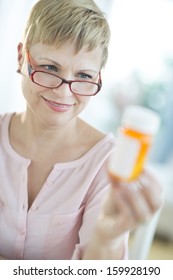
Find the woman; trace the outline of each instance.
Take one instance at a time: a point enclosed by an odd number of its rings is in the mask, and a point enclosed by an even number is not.
[[[27,23],[23,41],[18,46],[18,71],[21,75],[23,94],[26,100],[26,110],[20,113],[6,114],[0,117],[0,148],[1,174],[4,179],[0,184],[0,252],[1,258],[10,259],[118,259],[127,258],[127,247],[128,231],[137,226],[142,221],[152,216],[162,203],[160,186],[157,182],[148,172],[144,171],[137,183],[142,185],[138,192],[108,176],[107,162],[114,148],[114,139],[111,134],[105,135],[82,120],[78,116],[84,109],[92,97],[100,91],[102,85],[101,70],[106,63],[110,33],[108,24],[104,15],[92,0],[39,0],[33,8]]]

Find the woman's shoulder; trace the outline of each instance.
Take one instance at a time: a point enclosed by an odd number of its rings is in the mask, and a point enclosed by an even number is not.
[[[81,168],[82,165],[82,170],[86,172],[87,171],[89,166],[94,170],[98,170],[107,160],[111,154],[115,147],[115,138],[114,136],[111,132],[106,134],[98,130],[89,124],[83,121],[80,125],[80,129],[78,129],[76,133],[77,137],[77,141],[73,147],[74,154],[73,152],[73,158],[67,162],[68,161],[61,163],[57,163],[56,166],[63,169],[68,167],[73,168]]]
[[[115,144],[115,138],[113,134],[111,132],[107,134],[97,129],[91,125],[83,121],[82,122],[82,131],[81,144],[81,148],[83,145],[86,154],[91,153],[99,152],[99,151],[103,153],[107,151],[109,152],[110,151],[114,148]]]
[[[9,120],[10,122],[11,116],[14,114],[12,113],[2,113],[4,114],[0,114],[0,126],[1,128],[3,124],[6,123],[8,124]]]

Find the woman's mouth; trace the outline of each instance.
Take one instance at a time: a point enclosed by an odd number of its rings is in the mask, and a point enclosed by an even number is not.
[[[50,100],[47,99],[43,97],[43,98],[46,103],[48,107],[54,111],[59,112],[65,112],[69,110],[73,105],[74,104],[68,104],[60,103]]]

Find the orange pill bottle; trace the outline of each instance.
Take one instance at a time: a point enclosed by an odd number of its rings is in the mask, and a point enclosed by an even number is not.
[[[129,106],[124,110],[121,123],[121,127],[118,129],[116,145],[115,149],[111,157],[109,164],[109,171],[110,175],[115,177],[118,179],[126,181],[131,181],[138,177],[142,171],[144,166],[155,135],[159,131],[160,119],[157,113],[156,113],[151,110],[141,106]]]

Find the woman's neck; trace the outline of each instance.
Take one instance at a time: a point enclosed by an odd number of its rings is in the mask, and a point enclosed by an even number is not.
[[[72,121],[65,126],[53,127],[47,127],[39,121],[35,121],[31,118],[29,118],[24,113],[20,114],[15,114],[11,122],[10,129],[10,139],[11,143],[15,149],[27,157],[32,158],[34,155],[42,153],[50,154],[51,153],[53,154],[55,150],[60,152],[62,149],[69,149],[74,146],[78,138],[78,133],[80,125],[80,120],[78,119]]]

